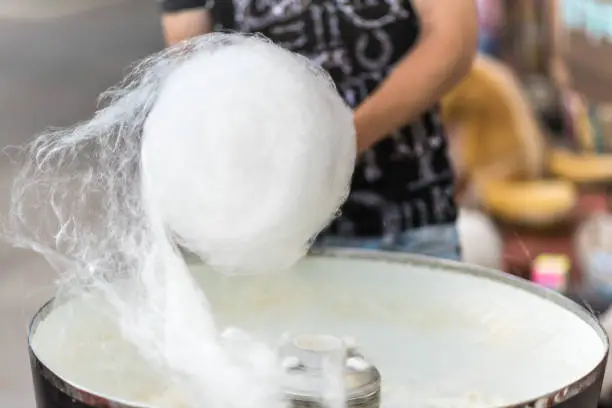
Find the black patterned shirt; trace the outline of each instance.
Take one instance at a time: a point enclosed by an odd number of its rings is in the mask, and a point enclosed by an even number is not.
[[[342,96],[351,107],[357,107],[385,78],[393,68],[414,46],[419,37],[419,20],[409,0],[161,0],[163,11],[170,12],[200,7],[210,8],[217,29],[262,34],[287,49],[301,54],[318,63],[329,72]],[[366,236],[393,237],[406,230],[423,226],[453,223],[457,215],[453,187],[453,174],[447,152],[447,142],[438,107],[433,107],[415,122],[395,132],[362,154],[358,160],[352,182],[351,193],[339,216],[326,233],[344,236]]]

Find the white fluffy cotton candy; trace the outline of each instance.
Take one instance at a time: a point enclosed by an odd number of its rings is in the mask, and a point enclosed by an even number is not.
[[[179,390],[188,407],[237,408],[282,406],[280,370],[273,347],[246,336],[222,336],[204,294],[194,281],[174,241],[195,252],[219,270],[234,272],[276,271],[289,266],[304,254],[311,239],[332,219],[347,194],[355,160],[356,141],[351,112],[338,95],[327,74],[304,59],[279,48],[261,38],[230,34],[214,34],[190,40],[146,58],[119,84],[102,95],[102,106],[91,119],[69,128],[45,132],[22,150],[25,164],[13,183],[8,231],[0,230],[16,245],[32,249],[42,254],[61,275],[58,299],[100,295],[111,305],[109,317],[151,366]]]
[[[168,227],[188,249],[196,253],[217,269],[232,273],[282,270],[290,266],[307,252],[310,241],[330,222],[347,195],[356,157],[356,144],[352,113],[338,94],[327,74],[304,59],[258,37],[235,36],[227,36],[225,45],[196,53],[173,72],[165,81],[144,126],[142,146],[142,173],[145,195]]]

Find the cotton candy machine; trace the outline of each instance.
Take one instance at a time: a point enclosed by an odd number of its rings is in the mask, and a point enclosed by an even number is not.
[[[608,350],[607,338],[597,321],[590,313],[560,295],[507,275],[479,267],[396,254],[347,251],[334,251],[310,256],[289,273],[265,276],[229,277],[214,273],[194,262],[192,271],[204,288],[220,325],[240,327],[265,340],[279,344],[284,368],[294,374],[286,394],[296,407],[318,407],[302,378],[317,376],[325,355],[343,359],[348,402],[347,406],[368,408],[477,407],[596,407]],[[165,386],[161,377],[151,372],[132,346],[122,340],[117,328],[107,317],[104,306],[77,299],[61,304],[48,303],[34,318],[30,327],[29,344],[38,408],[74,408],[97,407],[129,408],[153,406],[161,401],[172,401],[172,390]]]

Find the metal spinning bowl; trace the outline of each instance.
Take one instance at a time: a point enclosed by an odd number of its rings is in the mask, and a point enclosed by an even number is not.
[[[286,333],[296,336],[310,334],[333,335],[313,349],[331,351],[332,339],[355,338],[356,346],[347,347],[346,358],[357,355],[366,364],[348,366],[347,370],[358,367],[368,380],[358,383],[370,392],[376,391],[377,378],[382,387],[382,407],[565,407],[596,408],[608,350],[608,340],[596,319],[586,310],[560,295],[499,272],[464,264],[399,254],[359,251],[332,251],[308,257],[292,272],[267,276],[227,277],[211,272],[201,265],[192,264],[192,271],[204,288],[221,325],[231,325],[243,328],[267,340],[276,341]],[[52,335],[50,321],[60,315],[49,303],[32,320],[29,341],[38,408],[141,407],[146,404],[115,393],[110,382],[112,374],[105,375],[103,362],[113,357],[99,350],[75,356],[76,351],[66,351],[64,357],[88,359],[96,382],[62,364],[62,356],[52,356],[37,345],[37,336]],[[294,366],[318,364],[300,350],[292,349]],[[365,406],[376,406],[378,399],[369,399]],[[41,322],[49,323],[43,332]]]

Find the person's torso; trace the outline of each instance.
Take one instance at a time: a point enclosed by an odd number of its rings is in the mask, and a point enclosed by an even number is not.
[[[250,33],[260,33],[287,49],[301,54],[318,63],[330,73],[339,91],[349,105],[355,109],[384,80],[394,66],[416,43],[419,33],[419,21],[409,0],[245,0],[223,1],[217,0],[213,10],[216,22],[224,29]],[[457,216],[453,196],[453,176],[447,153],[447,143],[437,107],[422,115],[418,121],[394,133],[360,156],[354,174],[351,193],[339,217],[327,231],[337,235],[391,236],[410,228],[453,222]]]

